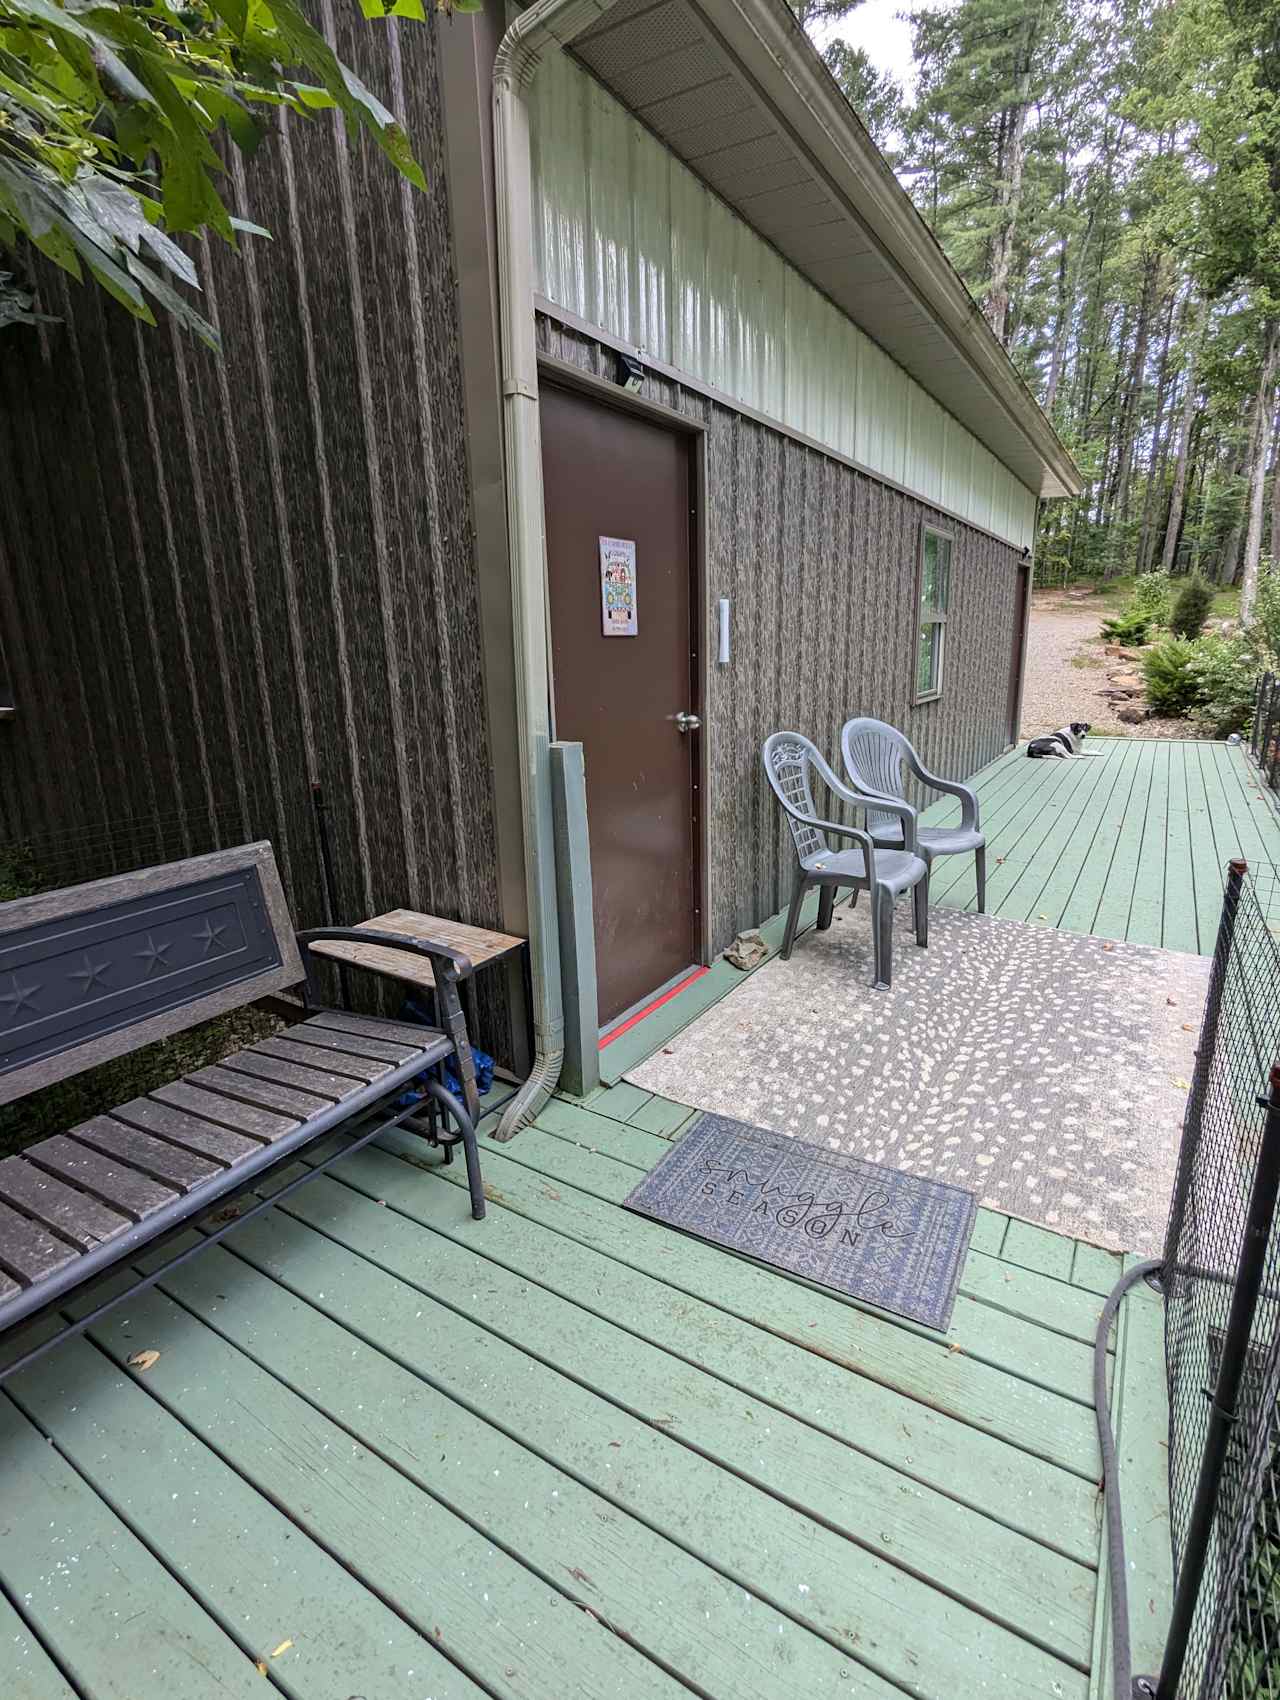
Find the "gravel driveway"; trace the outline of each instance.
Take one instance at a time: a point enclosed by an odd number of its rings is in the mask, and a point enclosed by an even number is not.
[[[1134,727],[1118,720],[1112,702],[1098,694],[1108,683],[1098,630],[1107,610],[1091,598],[1082,605],[1051,592],[1034,594],[1030,616],[1028,656],[1019,736],[1024,740],[1079,719],[1088,721],[1095,732],[1147,738],[1189,738],[1201,735],[1192,722],[1179,719],[1153,719]]]

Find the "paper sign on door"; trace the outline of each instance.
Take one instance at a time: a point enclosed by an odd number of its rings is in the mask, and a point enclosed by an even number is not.
[[[634,541],[600,536],[599,541],[602,603],[602,628],[604,637],[634,636],[638,633],[636,591],[636,545]]]

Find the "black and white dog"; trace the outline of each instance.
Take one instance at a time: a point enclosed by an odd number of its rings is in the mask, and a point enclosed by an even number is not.
[[[1080,747],[1090,728],[1090,723],[1074,722],[1049,734],[1029,740],[1026,753],[1032,759],[1053,757],[1058,758],[1073,758],[1099,752],[1086,752]]]

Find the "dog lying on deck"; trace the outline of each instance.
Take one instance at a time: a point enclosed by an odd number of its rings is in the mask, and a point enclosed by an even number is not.
[[[1052,758],[1074,759],[1079,757],[1099,755],[1103,752],[1087,752],[1079,747],[1090,730],[1090,723],[1074,722],[1049,734],[1037,737],[1029,741],[1026,753],[1031,759]]]

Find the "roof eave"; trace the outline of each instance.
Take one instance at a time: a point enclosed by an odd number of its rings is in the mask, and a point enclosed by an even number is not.
[[[1083,488],[1083,478],[1072,457],[988,325],[982,313],[789,9],[774,0],[695,0],[699,11],[823,176],[832,192],[844,201],[920,305],[945,332],[987,394],[1021,434],[1041,464],[1041,497],[1073,496]]]

